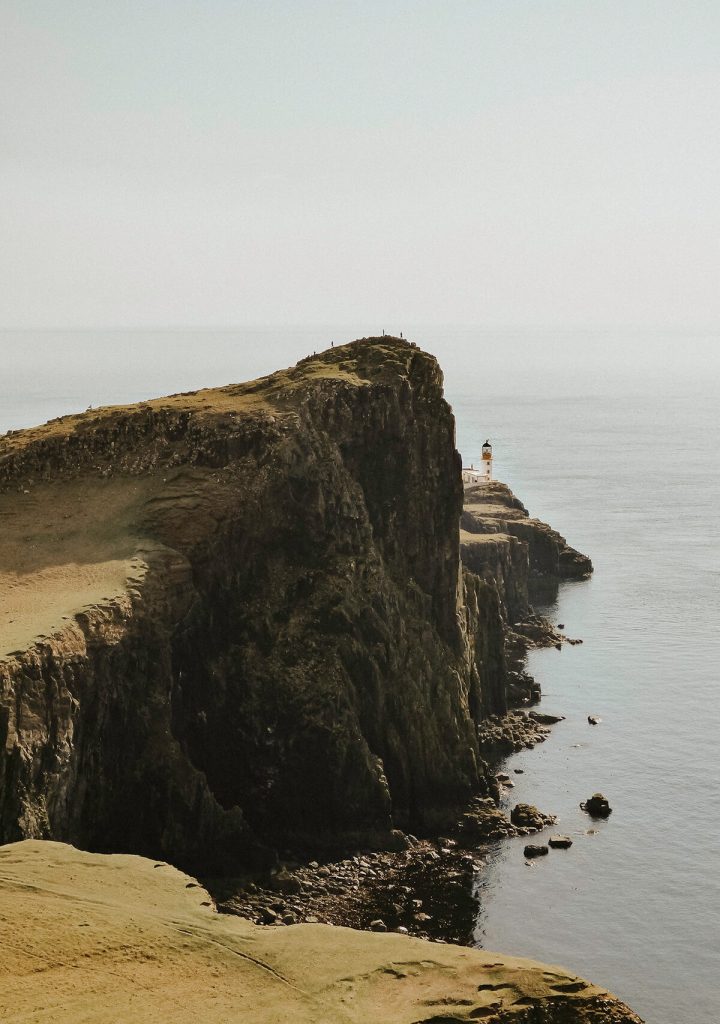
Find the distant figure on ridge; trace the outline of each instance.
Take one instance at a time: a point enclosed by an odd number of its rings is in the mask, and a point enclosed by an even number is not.
[[[473,464],[468,468],[463,468],[462,473],[462,479],[464,484],[474,484],[489,483],[492,479],[492,447],[488,439],[482,446],[481,464],[481,468],[476,471]]]

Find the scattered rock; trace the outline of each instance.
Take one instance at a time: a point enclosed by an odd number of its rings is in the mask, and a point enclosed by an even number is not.
[[[532,747],[541,740],[540,724],[526,712],[516,711],[509,711],[505,716],[489,716],[478,729],[478,736],[481,754],[489,762],[496,762],[508,754]]]
[[[285,870],[282,870],[272,877],[270,882],[272,890],[288,894],[298,894],[302,892],[302,884],[300,880]]]
[[[587,800],[580,804],[580,807],[593,817],[608,817],[612,810],[607,799],[600,793],[595,793]]]
[[[548,843],[551,848],[563,849],[567,849],[571,847],[574,841],[569,836],[563,835],[554,835],[549,837]]]
[[[594,716],[588,716],[588,723],[592,725],[599,725],[602,720],[601,718]]]
[[[470,809],[463,816],[459,823],[459,831],[461,838],[466,844],[479,842],[514,834],[515,830],[502,812],[495,804],[491,798],[479,798],[473,801]]]
[[[527,713],[529,717],[539,724],[546,725],[552,725],[564,720],[564,716],[531,710]]]
[[[511,823],[521,829],[532,831],[540,831],[549,825],[554,824],[556,817],[552,815],[547,815],[541,812],[533,805],[520,803],[515,805],[511,812],[510,817]]]
[[[443,848],[450,848],[456,845],[455,840],[447,837],[437,837],[436,842],[437,846]]]
[[[387,932],[387,927],[384,921],[380,919],[376,919],[371,921],[369,925],[369,930],[376,932]]]
[[[406,851],[410,845],[406,836],[402,831],[396,829],[391,832],[389,840],[387,844],[387,849],[396,852]]]

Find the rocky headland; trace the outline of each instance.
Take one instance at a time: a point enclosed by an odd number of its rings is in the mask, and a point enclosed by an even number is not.
[[[466,942],[473,922],[472,883],[490,841],[543,828],[552,819],[538,812],[512,822],[498,807],[503,778],[495,769],[498,757],[547,738],[549,718],[526,708],[541,695],[523,665],[528,646],[574,642],[533,612],[532,602],[565,580],[586,578],[592,564],[549,527],[531,517],[507,487],[497,483],[463,492],[452,412],[443,396],[442,375],[435,359],[403,340],[382,336],[332,348],[262,380],[66,417],[0,439],[0,843],[53,839],[102,853],[128,852],[167,861],[207,878],[222,909],[265,926],[317,921]],[[513,1004],[513,1021],[637,1020],[632,1016],[600,1016],[597,1006],[545,992],[541,1019],[523,994]],[[457,1008],[412,1020],[474,1020],[479,1006],[465,1001]],[[482,1017],[505,1021],[506,999]]]
[[[270,867],[283,850],[405,845],[397,829],[426,835],[452,824],[473,795],[493,796],[487,735],[500,738],[509,695],[524,681],[508,671],[507,627],[528,613],[532,580],[590,571],[589,562],[570,550],[555,532],[533,520],[502,484],[464,503],[451,413],[436,360],[409,343],[383,337],[334,348],[259,381],[67,417],[0,439],[0,817],[0,839],[53,838],[91,849],[159,855],[204,873],[237,872],[238,865]]]

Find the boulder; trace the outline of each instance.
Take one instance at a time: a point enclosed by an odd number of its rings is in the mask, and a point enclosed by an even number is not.
[[[402,852],[408,849],[410,844],[406,835],[400,829],[395,829],[391,831],[387,844],[387,850],[394,852]]]
[[[524,856],[529,859],[531,859],[547,855],[549,851],[548,845],[537,845],[529,844],[524,847]]]
[[[548,843],[551,848],[566,849],[570,848],[574,842],[569,836],[563,835],[554,835],[549,837]]]
[[[563,715],[556,715],[549,713],[532,710],[528,712],[528,717],[532,719],[539,724],[548,725],[555,724],[565,719]]]
[[[519,828],[535,831],[539,831],[555,822],[555,816],[543,814],[533,805],[518,802],[512,810],[510,816],[511,823]]]
[[[270,885],[274,891],[289,894],[299,894],[302,890],[302,885],[299,879],[286,871],[282,870],[271,878]]]
[[[593,817],[608,817],[612,810],[607,799],[600,793],[595,793],[587,800],[579,805],[580,807]]]

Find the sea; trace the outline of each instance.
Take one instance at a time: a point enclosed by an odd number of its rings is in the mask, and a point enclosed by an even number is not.
[[[651,1024],[715,1024],[720,1018],[720,447],[718,408],[720,332],[695,330],[482,328],[388,324],[388,333],[400,333],[437,355],[445,374],[446,393],[457,418],[457,443],[466,463],[476,461],[486,438],[493,444],[495,476],[509,485],[534,515],[548,522],[594,561],[592,580],[562,585],[555,605],[540,609],[583,645],[532,652],[529,668],[543,687],[542,709],[565,716],[544,744],[508,758],[505,768],[515,783],[505,802],[528,802],[559,817],[554,830],[571,835],[573,847],[526,864],[522,838],[494,845],[477,886],[479,908],[474,938],[476,945],[564,966],[613,991]],[[381,324],[222,330],[0,332],[0,431],[29,426],[69,412],[255,378],[331,345],[384,331]],[[597,790],[605,794],[614,810],[607,821],[591,821],[578,805]]]

